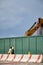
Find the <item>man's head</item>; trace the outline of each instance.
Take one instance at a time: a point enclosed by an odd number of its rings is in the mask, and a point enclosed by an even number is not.
[[[10,48],[12,49],[12,45]]]

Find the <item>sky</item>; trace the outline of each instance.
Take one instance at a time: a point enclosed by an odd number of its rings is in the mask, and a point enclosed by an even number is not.
[[[43,0],[0,0],[0,38],[7,37],[13,37],[24,36],[24,33],[35,23],[33,22],[37,22],[38,18],[43,18]],[[33,35],[35,36],[38,34],[36,33]]]

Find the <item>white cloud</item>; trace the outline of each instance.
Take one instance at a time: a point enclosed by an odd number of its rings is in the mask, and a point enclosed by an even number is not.
[[[13,0],[13,1],[9,0],[6,0],[2,1],[2,4],[0,4],[0,29],[5,29],[13,27],[21,23],[23,19],[23,16],[22,16],[25,10],[26,9],[22,6],[18,4],[21,2],[18,2],[19,0],[18,1],[16,0],[17,1]]]

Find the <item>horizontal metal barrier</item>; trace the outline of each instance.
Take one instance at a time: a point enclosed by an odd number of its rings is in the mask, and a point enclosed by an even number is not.
[[[42,61],[42,55],[38,54],[39,55],[27,54],[0,54],[0,61],[4,61],[15,62],[30,62],[41,63]]]

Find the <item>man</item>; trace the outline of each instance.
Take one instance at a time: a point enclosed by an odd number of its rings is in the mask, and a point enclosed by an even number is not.
[[[8,54],[12,54],[12,48],[11,46],[8,52]]]

